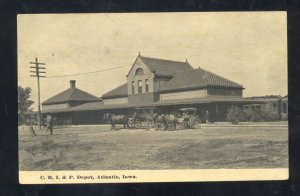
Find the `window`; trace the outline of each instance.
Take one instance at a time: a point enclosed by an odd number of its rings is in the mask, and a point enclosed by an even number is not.
[[[244,109],[247,110],[250,108],[248,106],[244,106]]]
[[[273,103],[273,106],[274,108],[278,106],[277,105],[276,103]]]
[[[132,81],[132,94],[135,94],[135,83],[136,82]]]
[[[149,82],[147,78],[145,81],[145,92],[149,92]]]
[[[143,69],[142,68],[138,68],[135,73],[135,75],[143,75],[144,73]]]
[[[138,82],[138,93],[142,93],[142,81],[140,79]]]
[[[282,111],[283,113],[287,113],[287,104],[285,103],[283,103],[282,107]]]
[[[252,110],[256,108],[255,107],[254,105],[252,106],[251,107]]]
[[[256,105],[256,109],[261,109],[261,106],[260,105]]]

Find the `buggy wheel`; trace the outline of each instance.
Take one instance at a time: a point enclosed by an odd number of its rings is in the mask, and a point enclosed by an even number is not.
[[[131,119],[129,119],[128,122],[129,128],[133,128],[135,125],[133,120]]]
[[[142,122],[138,120],[135,122],[135,127],[137,128],[141,128],[142,126]]]
[[[196,118],[194,120],[193,118],[193,123],[192,127],[193,129],[197,129],[201,128],[201,123],[200,119]]]
[[[182,123],[182,128],[184,129],[188,129],[189,128],[189,124],[188,120],[185,119]]]
[[[146,124],[147,127],[147,130],[151,130],[149,129],[153,127],[153,122],[151,120],[147,120],[146,122],[147,126]]]

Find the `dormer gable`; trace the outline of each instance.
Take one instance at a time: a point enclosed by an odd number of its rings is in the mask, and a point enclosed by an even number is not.
[[[142,59],[141,55],[139,54],[133,64],[131,68],[126,76],[127,77],[131,77],[138,76],[142,75],[149,74],[153,73],[151,69],[146,65],[145,64]]]

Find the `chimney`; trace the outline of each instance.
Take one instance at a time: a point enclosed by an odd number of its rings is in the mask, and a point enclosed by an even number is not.
[[[76,80],[70,80],[70,88],[73,88],[71,89],[76,88]]]

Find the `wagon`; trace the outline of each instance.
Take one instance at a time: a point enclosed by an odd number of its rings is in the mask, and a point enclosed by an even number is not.
[[[149,113],[145,112],[145,110],[143,108],[141,109],[136,108],[132,114],[128,116],[128,121],[129,127],[134,128],[144,128],[149,129],[152,125],[153,124],[152,115]]]
[[[181,128],[186,129],[193,129],[200,128],[201,122],[198,116],[197,115],[197,109],[195,108],[181,108],[180,110],[179,108],[179,113],[180,113],[177,121],[179,124]]]

